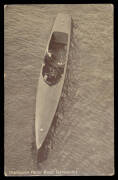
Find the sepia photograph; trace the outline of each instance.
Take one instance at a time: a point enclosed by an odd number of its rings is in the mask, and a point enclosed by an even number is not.
[[[4,5],[4,92],[5,96],[4,103],[4,175],[7,176],[107,176],[114,176],[114,45],[113,33],[114,29],[114,8],[113,4],[9,4]]]

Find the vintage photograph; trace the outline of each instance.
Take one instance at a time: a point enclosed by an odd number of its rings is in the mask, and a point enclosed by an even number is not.
[[[4,6],[4,89],[5,95],[4,112],[4,175],[7,176],[95,176],[105,175],[110,176],[114,175],[114,76],[113,78],[114,71],[113,66],[114,58],[113,35],[114,27],[113,22],[114,6],[111,4],[10,4]]]

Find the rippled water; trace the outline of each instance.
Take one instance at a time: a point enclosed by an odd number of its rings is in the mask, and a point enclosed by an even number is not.
[[[113,174],[113,160],[114,154],[113,125],[113,64],[113,6],[109,4],[99,5],[97,4],[93,5],[85,4],[87,5],[55,4],[50,5],[9,5],[5,10],[5,97],[5,173],[8,175],[17,175],[21,174],[26,175],[55,175],[104,175]],[[72,17],[72,28],[71,41],[68,64],[67,72],[61,99],[51,127],[48,135],[41,150],[37,159],[37,154],[35,148],[34,128],[35,112],[36,90],[42,61],[47,41],[49,37],[54,20],[58,12],[70,13]],[[40,153],[43,153],[41,157]]]

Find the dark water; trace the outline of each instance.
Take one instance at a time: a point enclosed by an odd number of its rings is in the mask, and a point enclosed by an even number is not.
[[[5,174],[10,175],[65,175],[109,175],[113,174],[114,141],[113,137],[114,133],[113,106],[113,6],[109,4],[99,5],[56,5],[9,5],[5,10]],[[46,45],[55,18],[58,12],[70,13],[72,17],[72,27],[71,44],[70,48],[67,72],[62,95],[52,126],[41,150],[43,154],[40,158],[40,151],[38,157],[41,162],[37,161],[37,154],[35,150],[34,124],[35,118],[35,112],[36,90],[41,65]]]

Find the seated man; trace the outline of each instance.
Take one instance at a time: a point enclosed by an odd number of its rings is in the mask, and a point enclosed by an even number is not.
[[[60,74],[59,70],[56,70],[58,69],[54,67],[49,64],[47,65],[46,63],[43,68],[43,72],[42,73],[44,78],[44,82],[45,80],[49,85],[53,85],[57,83],[59,80],[61,76],[61,72]]]
[[[48,64],[46,63],[50,64],[53,64],[55,60],[55,56],[50,52],[47,52],[45,56],[45,63]]]
[[[62,74],[63,74],[64,68],[63,64],[61,63],[58,64],[58,63],[59,62],[55,63],[55,57],[51,52],[47,52],[45,56],[45,60],[43,61],[45,61],[42,74],[43,74],[44,80],[50,85],[56,84],[59,80],[60,79]]]

